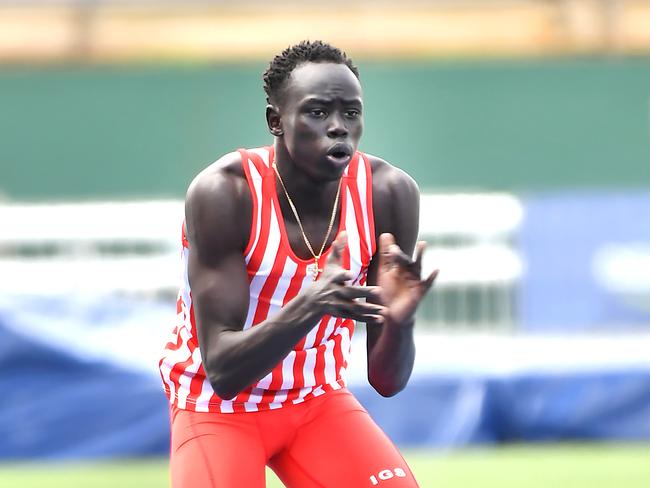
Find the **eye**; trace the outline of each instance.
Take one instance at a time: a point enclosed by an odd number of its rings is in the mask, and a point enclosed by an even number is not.
[[[319,108],[315,108],[310,110],[310,115],[314,116],[315,117],[321,118],[325,116],[326,116],[326,112],[323,110]]]
[[[359,110],[355,109],[351,109],[346,111],[346,116],[350,118],[356,118],[360,116],[361,114],[361,112]]]

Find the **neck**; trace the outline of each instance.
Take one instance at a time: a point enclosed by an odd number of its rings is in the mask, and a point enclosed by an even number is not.
[[[301,215],[330,213],[339,184],[340,177],[333,180],[322,180],[316,179],[301,169],[292,159],[285,146],[276,140],[274,146],[274,160],[289,195],[298,209]],[[283,196],[283,189],[278,185],[277,192]],[[284,208],[286,203],[284,198],[279,198]]]

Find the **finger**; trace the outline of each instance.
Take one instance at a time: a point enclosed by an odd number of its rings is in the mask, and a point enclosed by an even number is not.
[[[416,246],[415,259],[415,263],[417,266],[421,266],[423,255],[427,245],[426,241],[418,241],[417,245]]]
[[[439,269],[435,269],[437,270],[432,271],[430,275],[422,282],[424,287],[425,291],[429,289],[430,289],[433,284],[439,273]]]
[[[343,290],[343,289],[333,292],[332,297],[331,308],[334,310],[338,308],[342,310],[351,311],[363,314],[380,315],[388,312],[387,308],[382,305],[382,304],[369,301],[359,301],[355,299],[348,298]]]
[[[353,273],[348,270],[342,268],[338,268],[338,270],[333,272],[330,276],[331,282],[336,283],[342,285],[346,285],[346,281],[347,282],[353,281],[355,277],[354,277]],[[335,263],[338,264],[340,267],[340,263]]]
[[[383,315],[367,315],[362,317],[354,319],[352,319],[359,322],[363,322],[367,324],[376,325],[380,325],[384,323],[385,319]]]
[[[417,241],[416,247],[414,255],[414,259],[409,267],[409,269],[415,277],[420,278],[422,269],[422,263],[423,255],[427,245],[426,241]]]
[[[339,265],[341,264],[342,256],[343,251],[347,245],[347,231],[342,231],[337,237],[332,244],[332,250],[329,259],[330,262],[333,262]]]
[[[376,315],[383,314],[388,312],[387,308],[381,304],[369,301],[360,301],[356,299],[351,299],[345,296],[345,292],[344,287],[340,287],[339,289],[333,290],[328,294],[326,309],[326,313],[334,315],[338,310],[351,311],[361,314],[365,314]]]
[[[342,305],[331,312],[330,315],[340,318],[349,319],[362,322],[381,323],[385,320],[383,315],[378,312],[374,312],[370,310],[365,310],[350,306],[350,307]]]
[[[385,321],[385,317],[383,316],[377,316],[375,317],[370,317],[364,321],[367,326],[377,326],[382,325]]]
[[[376,286],[346,286],[342,287],[340,291],[341,295],[348,299],[353,299],[362,298],[379,300],[381,297],[381,291],[380,287]]]
[[[386,249],[391,245],[396,243],[394,236],[390,233],[382,233],[380,236],[380,248],[382,248]]]
[[[389,251],[389,247],[396,243],[393,235],[389,233],[382,233],[379,238],[379,269],[383,269],[388,264],[387,259],[390,255]]]
[[[387,258],[388,262],[399,265],[405,267],[411,267],[414,263],[411,258],[402,251],[400,247],[396,244],[391,244],[388,249]]]

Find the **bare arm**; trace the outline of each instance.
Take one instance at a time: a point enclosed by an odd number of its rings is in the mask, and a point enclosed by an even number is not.
[[[420,301],[432,284],[437,272],[432,273],[425,281],[420,278],[422,253],[424,249],[424,243],[419,243],[415,260],[411,259],[416,246],[419,222],[419,191],[414,181],[404,173],[391,167],[380,167],[378,191],[374,196],[375,223],[379,240],[378,249],[370,264],[368,276],[368,285],[379,285],[382,292],[382,303],[387,307],[384,324],[369,323],[367,329],[368,369],[368,380],[378,393],[384,396],[393,396],[405,387],[411,375],[415,356],[415,349],[413,333],[415,322],[414,314]]]
[[[249,284],[243,251],[249,236],[250,220],[250,200],[245,180],[240,176],[219,166],[201,173],[189,188],[186,203],[186,229],[190,247],[189,258],[189,275],[196,318],[199,343],[205,371],[217,395],[225,399],[231,398],[270,372],[312,328],[324,314],[347,317],[357,320],[376,320],[383,308],[375,305],[359,303],[354,298],[372,296],[377,290],[346,286],[345,281],[350,279],[349,273],[340,266],[341,250],[345,244],[344,239],[338,239],[327,267],[320,279],[306,291],[299,294],[276,314],[254,327],[243,330],[249,303]],[[245,211],[249,212],[247,219],[242,217]],[[234,155],[224,157],[234,159]]]

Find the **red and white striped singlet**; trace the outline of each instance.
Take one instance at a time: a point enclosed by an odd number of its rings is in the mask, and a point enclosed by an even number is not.
[[[177,305],[178,320],[159,365],[165,391],[171,402],[181,409],[208,412],[242,412],[279,408],[288,403],[298,403],[345,386],[345,374],[355,322],[325,315],[312,329],[270,373],[231,399],[222,399],[215,394],[203,368],[198,342],[195,318],[187,272],[189,247],[183,234],[183,251],[184,279],[179,293]],[[244,254],[250,285],[250,301],[244,329],[252,327],[271,316],[312,282],[312,277],[306,273],[306,266],[314,261],[299,259],[291,249],[280,209],[273,167],[273,147],[239,151],[252,195],[253,211],[250,238]],[[369,160],[364,154],[357,151],[344,173],[341,189],[341,215],[338,233],[346,229],[348,236],[348,246],[342,254],[343,265],[356,276],[355,284],[365,284],[368,265],[376,247],[372,209],[372,181]],[[326,260],[331,247],[323,254]]]

